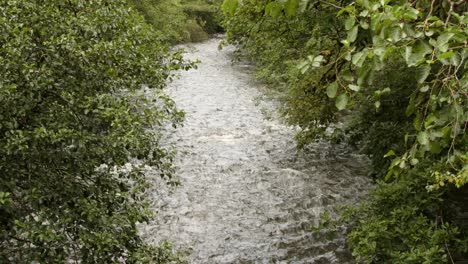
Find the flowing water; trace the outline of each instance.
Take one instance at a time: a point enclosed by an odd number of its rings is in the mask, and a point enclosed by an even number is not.
[[[176,130],[170,137],[178,152],[176,160],[177,174],[182,185],[175,188],[164,185],[154,176],[155,188],[151,190],[152,206],[158,218],[142,228],[146,240],[158,244],[164,240],[170,241],[178,248],[190,250],[189,263],[352,263],[343,238],[343,227],[339,231],[337,237],[326,239],[329,230],[312,231],[311,227],[317,224],[321,213],[343,203],[355,203],[364,197],[369,188],[369,181],[364,177],[366,164],[365,158],[348,151],[344,147],[322,142],[312,145],[306,153],[297,153],[293,139],[295,130],[281,122],[279,118],[265,118],[264,109],[275,111],[275,101],[261,99],[263,94],[258,84],[253,81],[246,65],[231,64],[232,47],[218,51],[219,38],[189,47],[188,59],[201,59],[198,69],[182,73],[182,77],[171,84],[168,90],[180,108],[186,112],[185,126]]]

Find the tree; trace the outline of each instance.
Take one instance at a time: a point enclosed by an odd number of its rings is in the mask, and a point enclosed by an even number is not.
[[[442,263],[468,252],[468,235],[457,221],[457,214],[468,209],[461,202],[467,191],[468,170],[467,163],[467,63],[468,45],[466,37],[467,19],[467,1],[435,0],[414,1],[370,0],[345,1],[311,0],[292,0],[282,1],[260,0],[248,1],[224,0],[223,9],[227,17],[225,23],[229,42],[235,44],[258,64],[260,77],[285,89],[283,113],[288,122],[302,128],[296,137],[300,147],[321,138],[343,140],[358,146],[372,161],[371,173],[377,182],[377,187],[368,200],[355,211],[351,222],[355,224],[349,240],[355,258],[366,263]],[[323,132],[332,124],[343,119],[347,121],[342,130],[334,128],[335,132],[331,137]]]
[[[128,8],[125,1],[80,0],[60,1],[12,0],[0,1],[0,140],[0,262],[22,263],[36,261],[43,263],[61,263],[72,260],[79,260],[84,263],[135,262],[163,262],[178,259],[165,247],[158,249],[145,244],[138,236],[136,224],[148,220],[151,214],[147,209],[142,193],[147,185],[144,176],[144,166],[154,166],[165,179],[171,176],[171,153],[160,144],[160,129],[168,123],[178,125],[184,114],[176,109],[174,102],[164,94],[163,89],[173,70],[190,67],[178,53],[170,53],[150,27],[144,24],[142,18]],[[151,87],[151,96],[144,95],[142,87]]]

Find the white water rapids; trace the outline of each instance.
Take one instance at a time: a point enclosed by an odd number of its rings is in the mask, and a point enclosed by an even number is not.
[[[340,203],[354,203],[365,197],[370,185],[365,175],[367,166],[364,158],[349,151],[344,147],[322,142],[312,145],[306,153],[297,153],[293,139],[295,130],[281,122],[278,118],[265,119],[259,104],[268,109],[275,109],[274,102],[260,99],[263,94],[245,67],[233,65],[231,59],[232,48],[217,49],[220,39],[213,39],[189,48],[188,59],[201,59],[198,69],[182,73],[182,77],[171,84],[168,91],[179,107],[186,112],[185,126],[174,131],[170,137],[178,152],[176,159],[177,175],[182,185],[176,187],[166,186],[154,175],[155,188],[151,191],[152,206],[158,219],[141,228],[145,239],[156,244],[168,239],[176,248],[190,249],[189,263],[353,263],[342,235],[328,241],[324,235],[328,230],[312,232],[311,227],[318,223],[320,213]]]

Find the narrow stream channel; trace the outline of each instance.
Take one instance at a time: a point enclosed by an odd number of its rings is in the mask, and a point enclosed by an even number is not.
[[[232,48],[217,49],[220,39],[213,39],[189,48],[188,58],[202,60],[198,69],[183,73],[182,77],[172,83],[168,90],[180,108],[186,112],[185,126],[176,130],[170,137],[175,144],[178,152],[176,160],[177,174],[182,185],[175,188],[167,186],[155,179],[155,188],[151,191],[152,205],[158,219],[142,228],[146,240],[156,244],[168,239],[176,248],[190,249],[189,263],[352,263],[342,235],[330,240],[324,239],[323,232],[312,232],[311,226],[318,223],[320,213],[340,203],[354,203],[364,197],[370,185],[365,176],[365,158],[348,151],[343,147],[323,142],[312,145],[307,154],[297,154],[293,137],[296,131],[276,118],[266,120],[261,107],[274,109],[273,101],[261,100],[262,94],[244,66],[231,65]]]

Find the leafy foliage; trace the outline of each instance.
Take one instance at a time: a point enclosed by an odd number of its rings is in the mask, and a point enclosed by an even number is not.
[[[49,263],[61,263],[76,260],[86,263],[126,262],[131,263],[157,263],[179,261],[166,245],[158,249],[146,244],[138,237],[136,223],[148,220],[151,215],[146,206],[142,194],[147,185],[143,174],[146,164],[155,167],[166,180],[171,177],[171,153],[159,144],[160,130],[167,122],[177,126],[184,116],[175,107],[174,102],[161,91],[173,70],[192,67],[177,53],[171,54],[151,28],[143,23],[143,19],[130,9],[124,1],[57,1],[12,0],[0,2],[0,139],[0,262],[27,263],[37,261]],[[152,88],[153,99],[143,94],[142,87]]]
[[[155,30],[159,33],[160,38],[165,42],[175,43],[184,42],[198,42],[208,39],[209,35],[221,32],[223,30],[220,25],[222,19],[222,15],[219,6],[222,4],[217,0],[130,0],[130,3],[144,16],[146,21],[153,26]]]
[[[179,1],[167,0],[129,0],[130,4],[140,13],[144,16],[146,22],[151,25],[159,34],[160,39],[165,42],[174,43],[191,40],[189,34],[185,29],[188,18],[183,11],[183,7]]]
[[[347,19],[352,27],[348,32],[348,37],[343,43],[352,57],[352,63],[358,71],[363,72],[359,76],[358,85],[369,83],[374,72],[382,69],[387,58],[393,55],[403,57],[408,67],[415,67],[416,87],[413,91],[407,106],[406,115],[412,119],[417,133],[408,135],[413,143],[411,148],[393,161],[387,177],[398,175],[428,156],[443,153],[442,160],[448,164],[443,171],[452,175],[448,180],[460,187],[466,183],[468,175],[466,164],[466,138],[464,131],[467,119],[466,101],[468,85],[465,67],[468,52],[466,34],[468,18],[459,12],[465,10],[466,4],[445,1],[439,3],[424,1],[413,4],[387,1],[374,2],[361,1],[354,6],[348,5],[341,11],[349,14]],[[353,44],[354,40],[348,38],[355,30],[362,31],[361,35],[369,35],[373,38]],[[437,179],[438,184],[445,180]],[[462,146],[460,150],[454,146]],[[394,21],[400,21],[396,26]]]
[[[217,0],[202,0],[204,1],[185,0],[183,3],[183,9],[190,19],[195,19],[207,34],[213,34],[223,32],[223,27],[222,29],[221,24],[223,17],[220,7],[223,1]]]
[[[446,206],[462,198],[449,195],[460,190],[466,194],[468,177],[466,124],[468,120],[467,93],[467,4],[463,1],[402,1],[382,0],[332,1],[298,0],[278,1],[264,0],[244,1],[226,0],[223,9],[227,17],[224,23],[229,42],[238,46],[243,54],[254,60],[259,69],[257,77],[285,89],[283,113],[287,121],[302,128],[296,137],[299,146],[303,146],[320,138],[329,137],[325,130],[337,122],[344,122],[342,131],[336,128],[331,138],[341,139],[358,146],[372,161],[371,175],[381,182],[370,198],[355,214],[356,226],[350,237],[350,244],[357,259],[367,263],[442,263],[455,256],[455,250],[467,254],[466,233],[460,232],[454,208]]]
[[[355,218],[352,218],[357,224],[348,237],[349,244],[353,250],[353,254],[360,263],[447,263],[451,257],[459,256],[468,250],[466,234],[462,234],[461,228],[451,225],[444,216],[439,215],[435,220],[434,215],[443,208],[447,206],[444,191],[438,190],[430,193],[426,190],[425,185],[431,176],[422,170],[413,170],[406,174],[402,175],[400,180],[388,183],[379,182],[376,189],[371,195],[369,201],[363,203],[358,210],[351,214]]]

